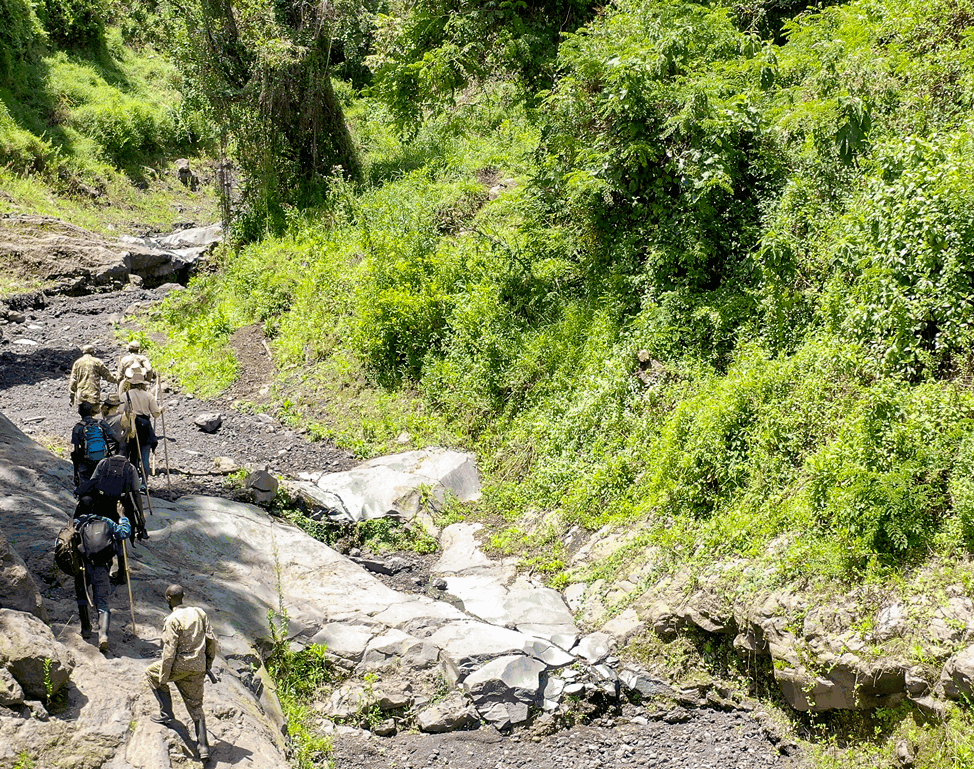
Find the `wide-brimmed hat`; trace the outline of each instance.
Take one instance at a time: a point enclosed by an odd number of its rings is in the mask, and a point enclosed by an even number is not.
[[[120,406],[121,402],[120,397],[116,394],[111,394],[106,397],[103,402],[103,406],[113,407]]]
[[[128,368],[125,373],[126,374],[125,379],[131,384],[145,384],[145,379],[141,368]]]

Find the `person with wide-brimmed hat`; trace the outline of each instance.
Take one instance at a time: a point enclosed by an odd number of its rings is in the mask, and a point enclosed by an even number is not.
[[[157,375],[147,356],[141,354],[141,344],[136,340],[131,340],[127,346],[127,352],[119,361],[117,373],[117,380],[119,384],[119,396],[125,393],[130,387],[133,382],[133,378],[140,375],[144,382],[153,381]]]
[[[130,371],[131,375],[128,379],[130,387],[121,397],[123,411],[130,419],[130,428],[128,434],[128,454],[131,462],[139,468],[142,479],[141,491],[145,494],[149,468],[149,452],[155,450],[158,442],[152,424],[152,418],[161,415],[162,410],[153,394],[147,390],[145,379],[140,371]]]

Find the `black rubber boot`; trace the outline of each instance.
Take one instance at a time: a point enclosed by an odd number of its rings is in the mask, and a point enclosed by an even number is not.
[[[92,627],[90,622],[87,604],[79,604],[78,607],[81,624],[81,635],[83,639],[90,639],[92,632]]]
[[[175,718],[172,707],[172,699],[169,687],[167,685],[162,688],[157,689],[149,687],[155,697],[159,705],[159,713],[152,715],[149,719],[156,723],[167,725],[172,723]]]
[[[108,636],[110,625],[110,610],[99,611],[99,623],[98,642],[99,650],[103,652],[108,652]]]
[[[206,762],[210,756],[210,750],[205,722],[205,717],[201,716],[195,723],[197,736],[199,757],[201,761]]]

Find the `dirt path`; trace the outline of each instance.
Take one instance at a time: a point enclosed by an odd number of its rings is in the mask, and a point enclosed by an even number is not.
[[[594,723],[542,736],[535,730],[503,736],[491,728],[438,735],[404,734],[381,738],[361,730],[340,726],[334,737],[336,765],[348,769],[518,769],[621,769],[631,767],[654,767],[680,769],[769,769],[799,766],[798,759],[784,757],[747,713],[701,709],[686,712],[674,719],[672,710],[656,713],[642,709],[607,714]],[[241,377],[227,393],[211,401],[201,401],[171,389],[165,397],[173,491],[168,493],[164,476],[151,479],[152,494],[171,498],[185,494],[228,495],[228,484],[213,468],[214,457],[227,456],[241,465],[268,466],[279,475],[293,476],[302,471],[343,470],[355,465],[354,457],[330,445],[313,442],[277,422],[272,413],[243,413],[231,407],[237,399],[259,404],[266,401],[260,390],[271,382],[274,370],[259,329],[247,328],[235,333],[232,342],[241,365]],[[67,457],[71,428],[79,418],[68,402],[68,378],[81,344],[90,343],[113,370],[124,349],[113,331],[133,302],[157,301],[167,292],[165,288],[46,300],[34,307],[21,307],[23,318],[3,327],[0,357],[0,410],[28,435]],[[203,433],[192,422],[198,414],[216,411],[223,415],[223,426],[214,434]],[[396,587],[423,591],[425,567],[417,563]]]
[[[279,423],[272,414],[239,412],[230,406],[235,400],[262,401],[259,390],[271,382],[273,367],[260,330],[250,327],[235,334],[233,343],[241,363],[242,377],[226,394],[206,402],[167,387],[164,396],[168,451],[175,493],[226,493],[223,478],[214,469],[214,457],[229,457],[241,466],[260,467],[267,465],[277,474],[293,476],[302,471],[343,470],[355,465],[353,456],[328,444],[311,441]],[[19,427],[40,442],[68,456],[72,426],[78,421],[77,412],[69,405],[68,386],[72,363],[80,356],[79,346],[87,342],[96,346],[96,353],[114,371],[125,346],[116,338],[114,329],[132,303],[161,299],[167,289],[136,290],[72,298],[50,299],[42,306],[22,310],[24,321],[5,325],[0,356],[0,410]],[[194,418],[205,412],[220,412],[224,423],[215,433],[207,434],[195,426]],[[163,493],[166,485],[163,475],[149,483],[155,492]],[[157,472],[163,472],[164,454],[161,444],[157,455]],[[163,432],[160,420],[156,432]]]

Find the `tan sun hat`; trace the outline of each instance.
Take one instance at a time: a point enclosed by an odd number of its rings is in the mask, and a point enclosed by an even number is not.
[[[125,373],[126,374],[125,379],[131,384],[145,384],[145,379],[141,368],[128,368]]]

